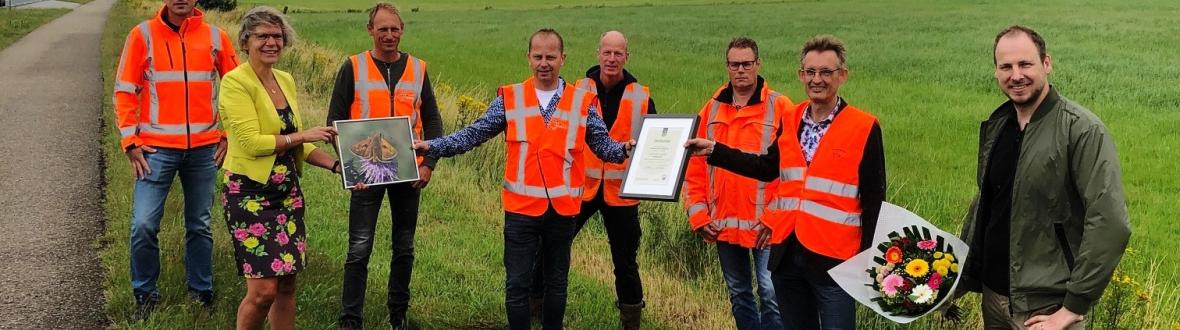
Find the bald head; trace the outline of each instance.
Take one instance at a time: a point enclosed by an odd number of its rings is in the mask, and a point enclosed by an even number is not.
[[[613,85],[613,83],[622,80],[624,67],[628,59],[628,55],[627,41],[624,35],[618,31],[607,31],[601,36],[598,52],[598,58],[600,73],[600,80],[608,85]]]

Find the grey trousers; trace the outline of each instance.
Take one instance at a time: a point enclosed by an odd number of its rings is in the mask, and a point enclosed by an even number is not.
[[[1010,314],[1009,309],[1009,297],[997,293],[983,286],[982,308],[984,328],[988,330],[1029,330],[1024,325],[1025,321],[1034,316],[1041,315],[1050,315],[1056,312],[1061,306],[1057,305],[1051,306],[1037,310]],[[1076,323],[1066,328],[1070,330],[1085,330],[1085,320]]]

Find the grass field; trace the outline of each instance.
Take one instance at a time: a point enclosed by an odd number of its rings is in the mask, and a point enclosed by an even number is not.
[[[1180,139],[1180,99],[1173,94],[1180,73],[1180,36],[1169,32],[1180,4],[1168,1],[1117,2],[1081,1],[1032,5],[1018,0],[963,3],[908,0],[876,3],[841,1],[701,5],[702,0],[655,6],[642,1],[605,1],[580,8],[543,1],[511,0],[488,9],[469,0],[401,4],[408,26],[401,48],[427,60],[451,132],[481,113],[495,86],[518,81],[529,75],[524,57],[527,36],[539,27],[555,27],[565,36],[568,59],[563,76],[573,79],[592,63],[598,34],[607,29],[620,29],[631,37],[631,71],[651,89],[661,113],[694,113],[724,80],[724,44],[735,35],[749,35],[760,42],[764,75],[773,87],[799,102],[804,97],[794,74],[801,42],[818,33],[832,33],[849,44],[850,81],[841,92],[848,101],[879,116],[884,129],[891,202],[910,208],[948,231],[957,232],[972,194],[978,123],[1004,100],[992,77],[991,44],[994,33],[1010,23],[1029,24],[1046,36],[1055,66],[1050,81],[1065,95],[1091,108],[1107,123],[1118,144],[1134,234],[1118,278],[1089,319],[1094,328],[1180,328],[1178,305],[1180,263],[1170,256],[1180,229],[1173,221],[1180,213],[1169,203],[1180,190],[1180,178],[1171,162]],[[504,326],[501,220],[498,192],[503,144],[493,140],[473,153],[442,162],[424,196],[418,230],[411,317],[426,328],[492,328]],[[167,212],[161,237],[165,269],[160,280],[165,302],[150,323],[132,326],[127,321],[133,305],[128,286],[126,240],[130,206],[130,182],[125,158],[118,151],[113,125],[109,125],[107,208],[109,220],[102,255],[107,271],[108,312],[119,327],[194,328],[230,326],[244,286],[234,269],[228,235],[218,209],[214,211],[216,282],[219,308],[212,316],[202,315],[184,302],[180,211]],[[643,205],[645,235],[641,263],[648,304],[644,324],[656,328],[727,328],[733,325],[713,252],[689,236],[681,210],[673,204]],[[343,12],[370,4],[356,0],[331,2],[294,0],[273,3],[333,12],[293,14],[293,23],[304,41],[285,56],[280,66],[302,80],[304,119],[321,125],[332,76],[346,56],[367,49],[371,42],[363,31],[365,14]],[[330,328],[338,310],[347,227],[347,193],[338,188],[338,178],[316,170],[303,177],[309,200],[310,270],[300,275],[300,328]],[[575,243],[567,326],[578,330],[615,326],[609,256],[600,226],[592,223]],[[104,42],[104,69],[112,70],[126,30],[157,5],[125,0],[116,5]],[[366,323],[373,326],[384,323],[384,285],[390,250],[377,248],[371,263]],[[862,308],[859,324],[870,329],[894,327]],[[210,17],[235,33],[237,14]],[[957,328],[930,318],[907,328]],[[969,306],[968,327],[978,327],[977,308]],[[378,236],[377,247],[388,247],[388,236]],[[170,197],[169,210],[179,210],[179,199]],[[388,221],[381,221],[378,232],[389,232]]]
[[[23,9],[19,10],[10,8],[0,8],[0,51],[17,41],[30,32],[53,19],[65,14],[69,10],[59,9]]]

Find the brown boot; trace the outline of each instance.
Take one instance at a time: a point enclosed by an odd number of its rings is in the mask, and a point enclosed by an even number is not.
[[[531,318],[535,320],[540,320],[543,308],[543,298],[539,297],[533,297],[529,296],[529,305]]]
[[[620,320],[621,328],[625,330],[640,330],[642,310],[645,306],[645,302],[641,302],[638,304],[628,304],[616,303],[620,311]]]

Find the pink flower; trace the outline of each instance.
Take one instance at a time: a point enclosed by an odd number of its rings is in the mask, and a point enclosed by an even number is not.
[[[941,275],[937,272],[933,272],[927,284],[927,286],[931,288],[932,290],[936,290],[937,291],[942,283],[943,279]]]
[[[253,273],[253,270],[251,264],[247,263],[243,263],[242,267],[243,273],[248,274]]]
[[[300,189],[296,186],[294,187],[292,187],[292,189],[290,193],[289,192],[289,196],[295,196],[298,194],[299,190]]]
[[[276,235],[276,239],[280,245],[284,245],[288,244],[289,240],[289,238],[286,232],[285,231],[281,231]]]
[[[921,249],[926,250],[930,250],[934,249],[937,245],[937,242],[934,240],[927,240],[923,241],[918,241],[917,246]]]
[[[261,236],[266,233],[266,229],[265,226],[260,223],[254,223],[256,224],[252,224],[249,228],[249,231],[252,235],[257,236]]]
[[[291,263],[287,263],[283,264],[282,269],[283,267],[283,271],[288,273],[292,272],[294,268],[293,266],[293,262]]]
[[[279,225],[285,225],[287,221],[287,216],[284,214],[278,214],[280,215],[276,216],[276,220]]]
[[[242,241],[248,238],[249,234],[246,229],[240,228],[236,228],[238,229],[234,229],[233,234],[235,238],[239,241]]]
[[[272,262],[270,266],[271,266],[272,271],[278,272],[283,270],[284,264],[282,260],[277,258],[274,258]]]
[[[285,174],[281,173],[276,173],[270,177],[271,181],[271,182],[277,184],[283,182],[284,178],[285,178]]]
[[[237,181],[231,181],[227,183],[227,185],[228,193],[232,194],[236,194],[240,193],[240,189],[241,183]]]
[[[301,254],[304,253],[304,252],[306,248],[306,242],[304,241],[297,241],[296,244],[297,249]]]
[[[905,283],[902,277],[896,274],[891,274],[885,278],[882,285],[882,287],[884,292],[887,296],[892,297],[898,293],[897,289]]]
[[[303,205],[303,198],[299,197],[295,197],[294,200],[292,207],[295,208],[301,208]]]

